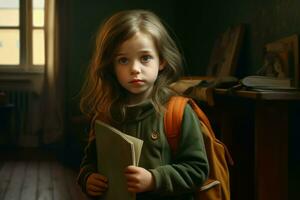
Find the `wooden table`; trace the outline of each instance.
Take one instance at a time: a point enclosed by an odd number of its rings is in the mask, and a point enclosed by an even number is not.
[[[216,120],[220,130],[222,140],[228,145],[236,164],[233,170],[232,185],[233,195],[232,199],[254,200],[284,200],[288,199],[289,155],[289,138],[291,134],[295,134],[295,130],[291,130],[291,119],[300,113],[300,91],[248,91],[244,90],[231,92],[225,89],[214,89],[215,106],[207,110],[213,110],[212,121]]]

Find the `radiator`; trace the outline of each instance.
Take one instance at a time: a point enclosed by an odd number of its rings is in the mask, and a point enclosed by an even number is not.
[[[13,118],[12,127],[16,135],[17,136],[25,134],[28,132],[28,127],[29,111],[32,94],[32,92],[31,91],[23,90],[4,90],[5,94],[7,95],[8,101],[9,104],[13,104],[14,106]]]
[[[32,92],[26,91],[20,91],[14,90],[16,91],[4,91],[6,94],[8,98],[8,102],[14,105],[19,112],[24,112],[24,113],[28,112],[30,94]]]
[[[0,91],[3,91],[7,96],[7,102],[13,105],[12,119],[10,121],[11,132],[14,138],[13,142],[19,146],[34,147],[38,146],[39,133],[41,116],[41,109],[40,96],[38,92],[40,88],[36,86],[42,84],[43,79],[41,77],[32,79],[33,80],[18,78],[14,79],[10,79],[0,76]]]

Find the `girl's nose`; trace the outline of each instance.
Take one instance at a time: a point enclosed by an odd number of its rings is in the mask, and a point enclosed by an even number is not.
[[[134,74],[139,74],[141,71],[141,67],[139,62],[135,62],[132,64],[131,73]]]

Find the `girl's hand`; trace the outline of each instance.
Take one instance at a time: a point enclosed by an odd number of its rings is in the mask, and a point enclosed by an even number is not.
[[[107,182],[108,182],[107,178],[100,174],[96,173],[91,173],[93,174],[89,175],[88,180],[87,178],[86,188],[88,195],[94,196],[98,196],[103,195],[103,193],[107,190],[108,186]]]
[[[150,191],[154,189],[155,185],[153,175],[147,170],[143,168],[134,166],[130,165],[132,166],[128,166],[125,170],[125,176],[127,180],[128,191],[131,192],[136,193]]]

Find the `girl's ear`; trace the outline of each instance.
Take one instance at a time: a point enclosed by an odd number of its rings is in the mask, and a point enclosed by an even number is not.
[[[159,71],[163,70],[164,69],[166,65],[166,61],[165,60],[161,60],[159,66]]]

